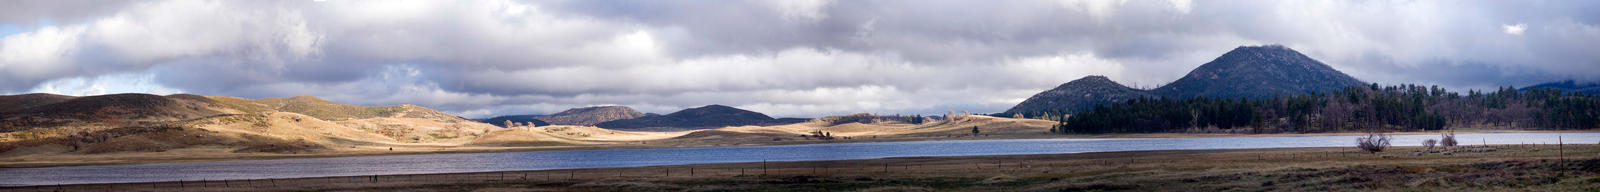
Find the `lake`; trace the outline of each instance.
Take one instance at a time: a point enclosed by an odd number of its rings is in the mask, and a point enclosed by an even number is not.
[[[0,186],[11,186],[168,181],[219,180],[442,173],[592,168],[745,162],[867,159],[893,157],[1043,154],[1126,151],[1324,147],[1353,147],[1356,136],[1281,136],[1275,137],[1155,138],[972,140],[841,143],[765,146],[584,150],[399,155],[202,162],[193,162],[0,169]],[[1557,142],[1558,133],[1490,133],[1457,135],[1461,145],[1538,143],[1553,144]],[[1600,133],[1559,133],[1565,143],[1600,144]],[[1439,135],[1396,135],[1391,143],[1396,146],[1419,146],[1424,139],[1438,139]]]

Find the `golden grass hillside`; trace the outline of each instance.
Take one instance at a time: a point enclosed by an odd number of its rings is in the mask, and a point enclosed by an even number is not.
[[[156,153],[185,148],[219,148],[241,153],[335,153],[401,146],[423,145],[431,147],[461,145],[477,139],[487,132],[500,128],[414,105],[367,107],[336,103],[309,96],[250,100],[241,98],[178,94],[165,96],[142,94],[124,94],[78,97],[32,94],[0,97],[5,101],[40,101],[48,104],[7,104],[9,113],[0,114],[0,118],[8,118],[5,131],[0,133],[0,158],[39,158],[44,156],[131,153]],[[162,131],[125,131],[141,127],[163,127]]]

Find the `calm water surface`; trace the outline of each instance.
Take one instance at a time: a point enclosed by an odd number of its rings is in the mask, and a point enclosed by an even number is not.
[[[798,145],[590,150],[402,155],[197,162],[0,169],[0,186],[9,186],[197,180],[251,179],[472,172],[620,167],[743,162],[866,159],[891,157],[1041,154],[1155,150],[1181,150],[1320,147],[1352,147],[1357,136],[1286,136],[1282,137],[1167,138],[1091,139],[1043,139],[931,141],[815,144]],[[1557,143],[1558,133],[1492,133],[1488,134],[1461,134],[1457,136],[1463,145],[1494,144]],[[1560,133],[1565,143],[1600,144],[1600,133]],[[1439,135],[1397,135],[1391,143],[1398,146],[1418,146],[1424,139],[1437,139]]]

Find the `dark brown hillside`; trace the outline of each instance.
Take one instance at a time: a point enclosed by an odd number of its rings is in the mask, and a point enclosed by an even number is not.
[[[110,125],[119,125],[133,123],[181,120],[218,115],[224,113],[208,108],[213,101],[207,98],[182,95],[164,96],[145,94],[114,94],[80,97],[45,105],[40,105],[6,113],[3,118],[6,122],[6,132],[22,130],[26,128],[74,123],[100,123]]]
[[[30,94],[10,95],[0,96],[0,113],[3,113],[13,111],[18,111],[27,108],[57,103],[76,98],[72,96],[59,95],[44,93],[32,93]]]
[[[728,126],[769,125],[788,123],[794,120],[779,120],[760,113],[721,105],[709,105],[704,107],[692,108],[665,115],[655,116],[648,116],[636,118],[611,121],[596,124],[597,127],[612,129],[666,128],[687,128],[691,129],[710,128],[716,128]]]
[[[609,121],[637,118],[645,116],[644,114],[625,106],[598,106],[594,107],[573,108],[559,113],[548,115],[531,117],[552,124],[561,125],[583,125],[587,126]]]

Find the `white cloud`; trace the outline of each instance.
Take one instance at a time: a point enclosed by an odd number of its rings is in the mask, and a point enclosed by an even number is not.
[[[1193,0],[1167,0],[1172,6],[1174,11],[1178,12],[1180,14],[1187,14],[1192,12],[1194,4]]]
[[[74,58],[69,56],[79,46],[80,36],[84,31],[83,27],[45,27],[35,31],[6,36],[0,40],[0,74],[4,75],[0,80],[0,88],[7,89],[26,88],[30,84],[43,80],[71,74],[75,70],[73,66]]]
[[[795,20],[814,21],[826,18],[825,9],[834,1],[830,0],[766,0],[765,2],[773,10],[780,13],[784,19]]]
[[[1502,25],[1503,32],[1507,34],[1514,35],[1523,35],[1524,33],[1527,28],[1526,24],[1518,23],[1519,24],[1511,25]]]
[[[1070,10],[1081,12],[1098,21],[1104,21],[1110,17],[1126,0],[1056,0],[1056,3],[1061,6]]]

